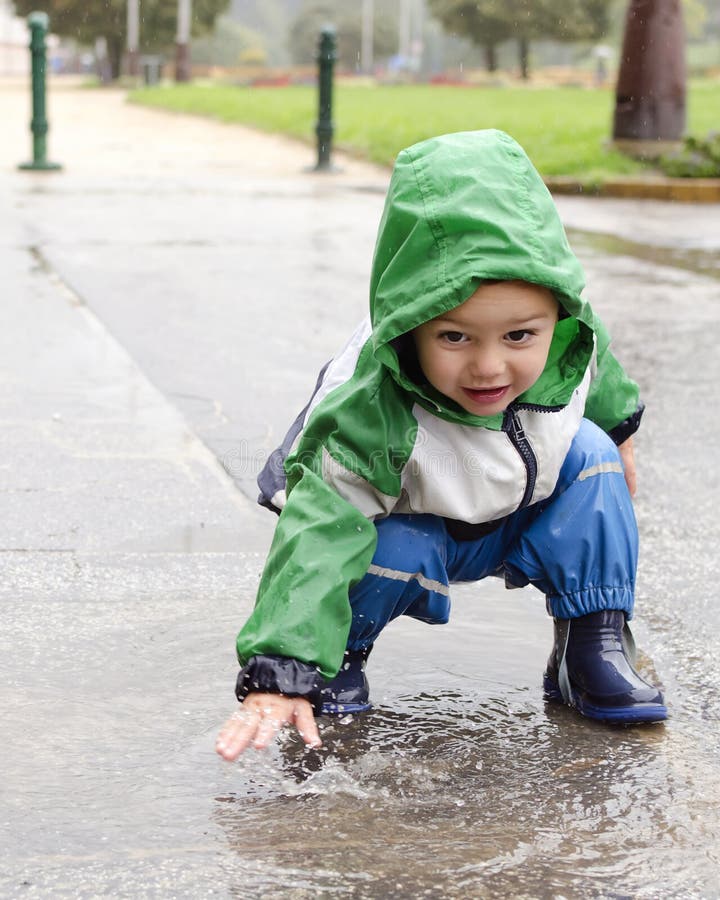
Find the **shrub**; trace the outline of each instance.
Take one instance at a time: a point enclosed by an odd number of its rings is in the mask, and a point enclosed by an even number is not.
[[[720,177],[720,132],[711,132],[704,138],[689,136],[685,138],[682,149],[662,156],[659,161],[659,166],[664,173],[672,177],[684,177],[705,178]]]

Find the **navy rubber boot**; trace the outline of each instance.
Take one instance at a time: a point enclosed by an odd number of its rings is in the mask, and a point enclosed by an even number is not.
[[[668,716],[662,693],[642,678],[634,669],[634,643],[622,611],[606,610],[572,619],[555,619],[555,642],[544,677],[545,699],[566,703],[588,718],[610,723],[627,725],[662,721]]]
[[[372,648],[371,644],[369,647],[356,651],[345,651],[343,663],[339,672],[321,691],[322,704],[321,715],[339,715],[354,714],[367,711],[372,707],[369,697],[369,686],[365,673],[366,662]]]

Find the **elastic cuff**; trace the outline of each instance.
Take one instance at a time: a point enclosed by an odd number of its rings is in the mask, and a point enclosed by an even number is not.
[[[583,590],[561,595],[547,596],[546,601],[547,612],[553,617],[563,619],[576,618],[604,610],[616,610],[624,612],[628,620],[632,618],[634,605],[634,593],[631,587],[593,587]]]
[[[302,697],[311,703],[315,716],[319,715],[322,704],[321,689],[325,682],[316,667],[292,658],[270,655],[259,655],[251,658],[238,674],[236,689],[237,699],[242,702],[250,692],[278,693],[290,697]]]
[[[634,434],[638,429],[646,406],[640,402],[635,412],[608,432],[609,435],[613,441],[618,446]]]

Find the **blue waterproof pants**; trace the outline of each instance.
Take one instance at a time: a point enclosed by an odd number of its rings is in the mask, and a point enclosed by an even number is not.
[[[548,612],[556,618],[572,618],[607,609],[624,611],[629,619],[632,615],[638,543],[635,518],[617,447],[602,430],[584,419],[563,464],[554,492],[548,499],[508,516],[496,530],[478,539],[456,541],[448,532],[444,518],[432,515],[393,515],[377,521],[378,545],[369,571],[349,593],[353,616],[347,648],[355,651],[371,645],[388,622],[402,614],[433,624],[447,623],[450,611],[449,583],[477,581],[490,575],[502,576],[510,586],[534,585],[545,594]]]

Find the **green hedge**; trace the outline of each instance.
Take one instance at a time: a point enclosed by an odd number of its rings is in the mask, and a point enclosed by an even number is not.
[[[720,177],[720,132],[711,132],[704,138],[689,136],[685,138],[683,148],[676,152],[664,155],[659,161],[659,166],[666,175],[673,177],[680,177],[713,178]]]

